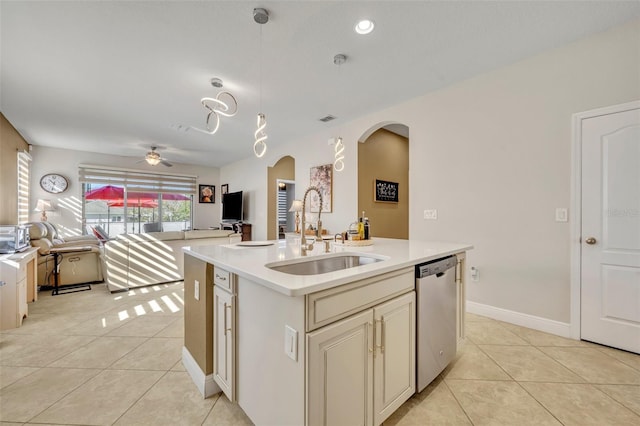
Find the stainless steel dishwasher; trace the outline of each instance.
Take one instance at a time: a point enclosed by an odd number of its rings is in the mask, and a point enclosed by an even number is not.
[[[416,360],[417,392],[421,392],[432,380],[439,375],[455,356],[457,340],[456,331],[456,291],[455,268],[457,261],[456,256],[451,256],[416,265],[416,281],[417,313],[416,342],[417,349]]]

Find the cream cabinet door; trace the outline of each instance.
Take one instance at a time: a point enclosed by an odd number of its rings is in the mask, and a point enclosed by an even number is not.
[[[379,425],[415,393],[415,331],[416,314],[415,291],[374,307],[374,314],[375,325],[374,330],[374,424]]]
[[[220,387],[230,401],[235,401],[235,304],[236,296],[216,285],[213,292],[214,302],[214,321],[213,352],[214,356],[213,365],[213,370],[214,380]]]
[[[373,425],[373,346],[373,310],[370,309],[307,334],[307,425],[348,425],[355,426]]]

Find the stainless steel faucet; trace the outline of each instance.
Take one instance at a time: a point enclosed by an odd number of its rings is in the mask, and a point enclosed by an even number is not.
[[[313,242],[307,244],[305,234],[305,213],[306,201],[308,193],[312,190],[318,194],[320,203],[319,208],[317,225],[316,236],[318,238],[322,238],[322,223],[320,219],[323,205],[323,201],[321,192],[318,188],[314,186],[309,186],[306,190],[303,196],[302,200],[301,235],[301,254],[305,257],[308,250],[313,250]]]

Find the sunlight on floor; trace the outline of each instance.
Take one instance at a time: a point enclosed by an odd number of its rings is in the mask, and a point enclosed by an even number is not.
[[[153,313],[165,313],[169,311],[172,313],[180,312],[185,303],[183,298],[183,294],[179,294],[178,291],[173,291],[170,295],[163,295],[158,299],[154,299],[147,301],[148,307]],[[149,313],[145,307],[143,301],[132,308],[133,312],[130,313],[128,309],[118,312],[118,321],[124,321],[136,317],[140,317]],[[148,294],[155,290],[155,292],[171,288],[175,284],[165,284],[163,285],[157,285],[150,287],[134,289],[129,290],[127,296],[134,296]],[[107,317],[102,317],[101,322],[102,328],[107,328]],[[122,301],[124,296],[120,295],[113,298],[114,301]],[[184,292],[184,288],[181,288],[179,291]]]
[[[176,304],[167,296],[165,295],[166,296],[162,296],[161,299],[169,308],[173,313],[180,311],[180,310]]]

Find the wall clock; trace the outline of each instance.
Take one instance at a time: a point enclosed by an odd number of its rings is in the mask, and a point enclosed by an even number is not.
[[[63,176],[59,174],[55,174],[47,174],[42,176],[40,180],[40,185],[42,189],[50,193],[57,194],[65,191],[68,187],[68,183],[67,179]]]

